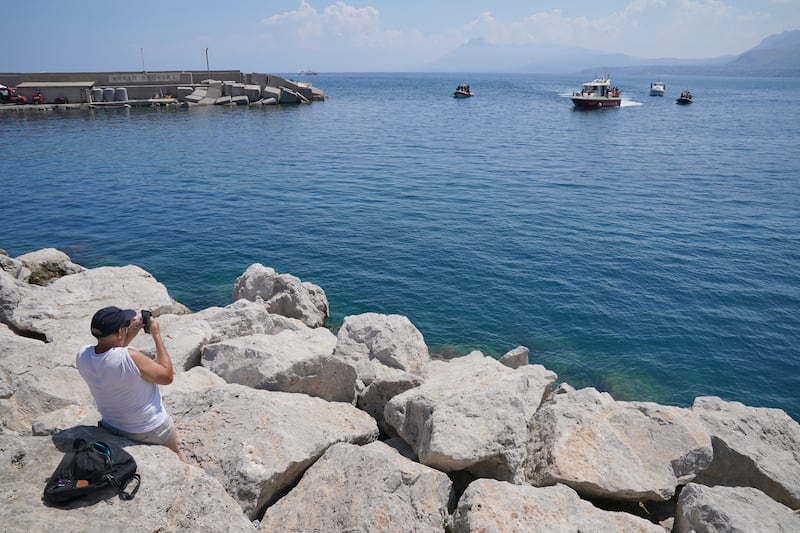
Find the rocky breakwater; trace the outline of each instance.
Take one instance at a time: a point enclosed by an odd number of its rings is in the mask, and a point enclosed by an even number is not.
[[[171,298],[166,288],[138,266],[83,269],[58,250],[48,249],[13,258],[0,253],[0,522],[7,531],[99,531],[108,529],[138,531],[421,531],[800,531],[800,425],[780,410],[750,407],[712,397],[697,398],[691,409],[619,400],[591,388],[576,390],[541,365],[529,364],[527,348],[519,347],[497,360],[476,352],[449,361],[432,359],[420,331],[404,316],[369,313],[347,317],[337,333],[324,327],[329,307],[322,288],[255,263],[235,281],[232,304],[193,312]],[[165,447],[139,444],[110,435],[97,426],[98,414],[73,362],[77,348],[92,341],[87,328],[95,309],[111,304],[155,311],[177,371],[174,383],[161,389],[178,428],[186,464]],[[125,502],[110,494],[75,501],[65,509],[47,507],[40,500],[45,481],[75,437],[118,442],[136,458],[143,482],[134,500]],[[153,351],[151,339],[141,333],[134,344],[144,352]]]
[[[253,83],[249,84],[209,79],[196,86],[177,86],[177,100],[186,106],[203,105],[243,105],[298,104],[325,100],[323,91],[306,82],[299,82],[273,75],[268,75],[259,83]]]

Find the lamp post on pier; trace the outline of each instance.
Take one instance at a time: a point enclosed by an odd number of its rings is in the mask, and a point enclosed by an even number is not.
[[[208,79],[210,79],[211,78],[210,71],[208,56],[208,49],[206,46],[205,51],[206,61],[207,65]]]

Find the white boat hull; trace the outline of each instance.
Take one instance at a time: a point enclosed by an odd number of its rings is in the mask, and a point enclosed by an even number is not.
[[[650,96],[664,96],[665,92],[665,84],[662,82],[653,82],[650,86]]]

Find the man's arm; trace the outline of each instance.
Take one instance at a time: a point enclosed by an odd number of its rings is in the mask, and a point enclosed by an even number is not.
[[[131,320],[130,326],[126,329],[126,335],[124,343],[125,346],[129,346],[129,345],[137,335],[143,327],[142,318],[136,317]]]
[[[165,347],[160,334],[160,327],[154,317],[150,319],[150,332],[155,344],[156,350],[156,356],[154,360],[148,357],[135,348],[128,347],[129,354],[139,370],[144,380],[161,385],[167,385],[172,383],[174,374],[173,367],[170,357]]]

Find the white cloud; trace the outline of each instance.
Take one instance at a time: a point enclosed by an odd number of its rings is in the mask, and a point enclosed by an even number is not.
[[[324,8],[321,12],[308,4],[305,0],[301,0],[298,9],[291,11],[273,15],[261,21],[279,36],[293,35],[301,40],[298,44],[313,42],[327,42],[331,40],[352,45],[363,45],[380,43],[386,35],[393,34],[381,30],[380,13],[374,7],[356,8],[342,1],[338,1]]]
[[[286,53],[303,54],[323,62],[329,70],[380,70],[400,68],[426,62],[432,50],[440,50],[445,42],[448,49],[460,44],[457,40],[443,38],[439,35],[426,35],[415,30],[401,31],[384,27],[378,10],[372,6],[358,8],[339,0],[319,11],[308,4],[305,0],[301,0],[298,9],[274,15],[261,21],[269,31],[261,37],[263,42],[277,46],[291,41],[293,50]]]
[[[788,29],[780,16],[756,9],[767,9],[766,4],[755,7],[739,0],[631,0],[626,3],[593,4],[590,10],[581,3],[547,11],[535,12],[513,19],[505,14],[502,5],[480,13],[472,20],[459,27],[440,27],[434,32],[394,29],[386,25],[379,10],[373,6],[356,7],[343,0],[336,1],[317,9],[304,0],[300,0],[296,9],[276,14],[262,20],[264,31],[258,41],[270,51],[280,50],[272,59],[283,58],[287,61],[319,64],[330,70],[372,70],[401,69],[430,62],[463,43],[478,38],[497,44],[555,43],[648,57],[704,57],[741,52],[757,43],[765,36]],[[447,24],[448,17],[440,17],[441,24]]]
[[[464,39],[481,38],[496,44],[551,43],[580,46],[593,49],[601,47],[609,51],[652,57],[707,57],[743,51],[770,33],[781,31],[783,23],[766,13],[733,5],[730,0],[633,0],[620,8],[601,16],[569,15],[561,9],[533,13],[517,21],[503,21],[491,12],[485,12],[462,28]]]

